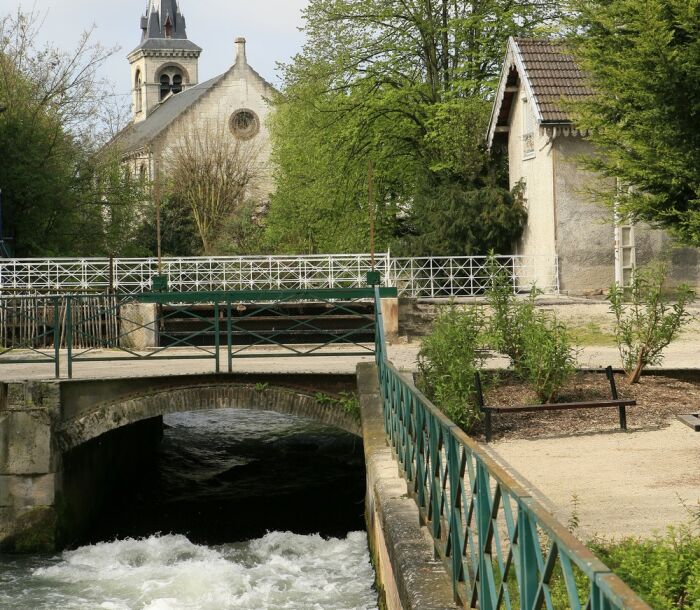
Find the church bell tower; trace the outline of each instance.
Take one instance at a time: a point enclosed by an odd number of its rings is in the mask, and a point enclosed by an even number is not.
[[[141,17],[141,26],[142,34],[141,43],[127,56],[131,66],[132,100],[133,121],[139,122],[147,118],[154,108],[171,96],[198,84],[198,59],[203,49],[188,40],[186,30],[186,21],[180,10],[178,0],[149,0],[145,15]]]

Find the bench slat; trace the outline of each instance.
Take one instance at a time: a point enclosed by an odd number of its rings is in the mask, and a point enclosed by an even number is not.
[[[496,412],[500,413],[515,412],[530,412],[560,410],[588,408],[598,408],[628,406],[636,406],[636,400],[631,400],[620,399],[616,400],[611,400],[584,402],[558,403],[535,405],[513,406],[485,406],[481,409],[486,412]]]

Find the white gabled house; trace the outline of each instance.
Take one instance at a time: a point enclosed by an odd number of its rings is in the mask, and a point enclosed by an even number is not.
[[[565,294],[601,295],[615,280],[627,283],[633,268],[663,257],[671,262],[671,280],[700,286],[700,251],[693,249],[676,247],[665,232],[642,225],[615,223],[613,210],[596,202],[592,192],[605,178],[580,168],[579,157],[594,153],[594,148],[572,122],[563,108],[562,100],[575,100],[590,95],[585,77],[561,43],[552,40],[510,38],[489,126],[488,143],[490,147],[507,147],[511,187],[522,181],[529,217],[525,232],[515,248],[515,254],[557,256],[559,261],[559,280],[561,292]]]

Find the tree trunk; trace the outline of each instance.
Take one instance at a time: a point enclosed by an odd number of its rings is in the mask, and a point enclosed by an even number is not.
[[[628,383],[633,384],[639,383],[645,364],[643,354],[640,354],[637,364],[634,370],[628,377]]]

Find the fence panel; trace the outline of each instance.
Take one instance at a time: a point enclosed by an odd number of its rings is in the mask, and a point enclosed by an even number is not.
[[[169,289],[176,292],[247,290],[294,290],[298,289],[357,288],[366,286],[366,273],[374,269],[380,272],[383,285],[398,288],[400,296],[415,298],[441,298],[472,297],[482,295],[492,273],[487,257],[393,258],[386,253],[375,256],[374,265],[369,254],[251,257],[200,257],[163,259],[161,274],[168,278]],[[55,293],[79,294],[112,292],[133,295],[149,291],[154,277],[159,274],[157,259],[0,259],[0,293],[25,295]],[[534,284],[545,293],[558,293],[558,270],[556,257],[538,256],[505,256],[496,258],[497,265],[506,270],[512,278],[515,292],[527,292]]]

